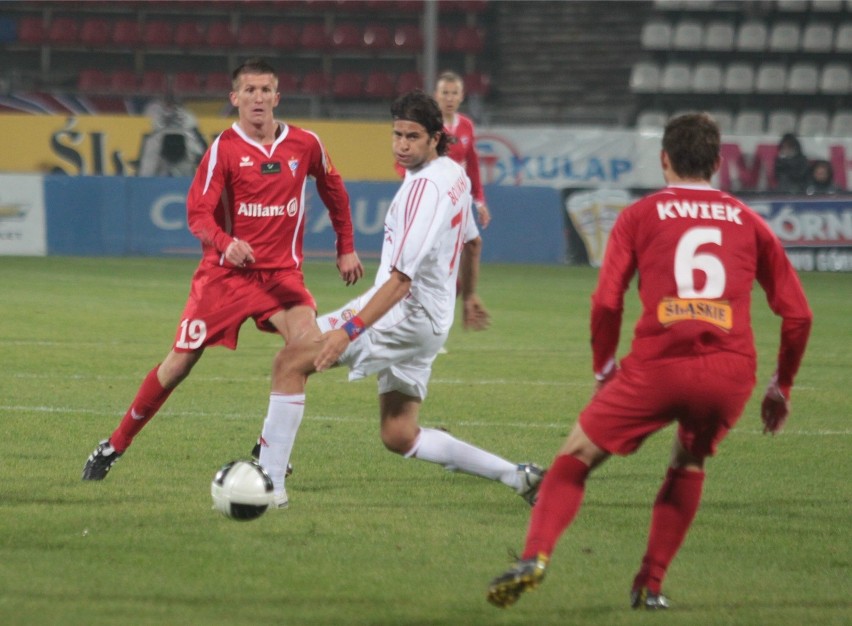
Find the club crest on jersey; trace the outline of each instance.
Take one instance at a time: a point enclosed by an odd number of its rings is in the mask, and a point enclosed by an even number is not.
[[[277,174],[281,173],[281,166],[280,162],[263,162],[260,167],[262,174]]]
[[[254,165],[254,164],[250,157],[246,156],[242,156],[240,162],[239,167],[250,167]]]
[[[297,169],[298,169],[299,163],[298,159],[294,158],[291,157],[288,161],[288,166],[291,172],[294,176]]]

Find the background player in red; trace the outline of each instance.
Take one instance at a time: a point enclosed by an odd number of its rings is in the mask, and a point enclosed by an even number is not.
[[[588,473],[613,454],[626,455],[635,451],[647,437],[675,420],[678,424],[669,470],[654,503],[647,549],[630,591],[633,608],[663,609],[669,606],[661,588],[666,571],[685,538],[699,505],[704,477],[704,462],[738,420],[755,384],[756,356],[750,318],[751,289],[755,278],[764,289],[770,308],[782,319],[777,367],[760,407],[765,433],[778,433],[788,415],[790,391],[807,343],[812,317],[803,289],[780,243],[761,217],[737,199],[712,188],[709,182],[721,163],[718,125],[707,114],[686,114],[670,120],[664,132],[661,163],[667,187],[634,203],[621,213],[612,231],[592,302],[591,325],[596,391],[542,481],[537,505],[533,508],[523,553],[513,567],[490,582],[488,600],[501,608],[513,604],[524,591],[539,585],[556,542],[578,513]],[[630,354],[615,367],[625,293],[635,273],[640,275],[639,292],[643,311],[636,326]]]
[[[471,182],[471,189],[479,225],[484,229],[489,225],[491,218],[481,181],[478,155],[475,148],[475,129],[472,120],[458,111],[464,100],[464,81],[456,72],[447,71],[440,74],[437,79],[434,97],[441,111],[445,132],[449,141],[446,155],[463,166]],[[394,167],[400,176],[404,176],[406,169],[397,162]]]
[[[260,330],[279,333],[286,342],[316,327],[314,299],[304,284],[302,246],[305,223],[304,185],[308,176],[315,177],[318,191],[328,210],[337,238],[337,266],[346,285],[354,284],[364,273],[355,249],[349,199],[342,180],[316,134],[275,120],[274,109],[281,100],[274,68],[261,59],[248,60],[234,71],[230,103],[238,108],[239,120],[216,138],[202,159],[187,195],[188,227],[202,242],[202,259],[192,279],[190,292],[171,351],[144,379],[130,407],[111,437],[100,442],[88,460],[82,473],[83,480],[101,480],[170,395],[189,374],[207,347],[221,345],[235,350],[240,326],[251,317]]]

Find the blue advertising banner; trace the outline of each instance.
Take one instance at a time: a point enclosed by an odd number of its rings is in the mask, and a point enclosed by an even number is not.
[[[48,250],[48,254],[114,256],[200,255],[200,244],[187,229],[185,202],[190,180],[182,178],[82,177],[49,176],[44,178]],[[496,186],[486,190],[493,221],[484,234],[483,261],[514,263],[562,263],[566,259],[564,227],[559,191],[549,188]],[[396,183],[348,183],[358,252],[364,259],[377,258],[382,245],[384,216],[398,187]],[[307,215],[304,250],[307,257],[336,257],[334,233],[327,213],[313,186],[309,184],[306,193]]]

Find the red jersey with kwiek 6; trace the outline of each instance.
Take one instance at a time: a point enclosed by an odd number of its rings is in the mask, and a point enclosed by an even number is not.
[[[624,296],[634,273],[638,272],[642,314],[636,326],[630,357],[644,361],[678,358],[725,351],[756,358],[750,319],[750,306],[754,279],[764,288],[770,309],[784,319],[778,365],[779,384],[788,386],[800,363],[809,330],[810,310],[796,274],[776,236],[760,216],[736,198],[706,186],[673,185],[636,201],[620,214],[611,233],[593,302],[592,335],[595,373],[604,373],[612,368],[619,336]]]
[[[338,255],[354,252],[354,239],[348,196],[340,176],[332,164],[320,140],[313,132],[279,122],[279,132],[272,145],[264,146],[253,140],[236,123],[216,138],[202,159],[188,193],[187,206],[189,230],[202,241],[204,263],[224,264],[224,252],[233,239],[244,240],[252,246],[256,262],[251,264],[251,269],[285,269],[302,267],[302,236],[305,226],[305,184],[308,176],[314,177],[320,197],[328,209],[338,239],[336,245]]]

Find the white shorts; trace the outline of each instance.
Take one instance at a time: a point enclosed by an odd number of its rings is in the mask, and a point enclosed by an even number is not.
[[[377,378],[379,394],[396,391],[421,399],[425,399],[433,361],[448,336],[448,332],[436,333],[431,320],[424,309],[419,304],[404,300],[398,304],[375,325],[369,328],[348,346],[337,363],[349,367],[349,381],[359,380],[375,373]],[[340,327],[359,312],[372,295],[372,289],[336,311],[318,317],[317,322],[321,331],[326,332]]]

